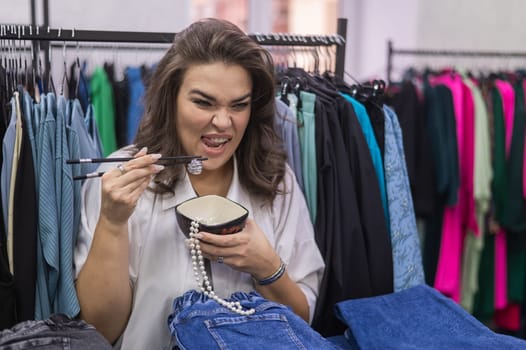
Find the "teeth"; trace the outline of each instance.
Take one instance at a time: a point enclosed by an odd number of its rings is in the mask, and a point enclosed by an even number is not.
[[[223,143],[228,141],[228,139],[226,138],[210,138],[211,141],[215,143]]]

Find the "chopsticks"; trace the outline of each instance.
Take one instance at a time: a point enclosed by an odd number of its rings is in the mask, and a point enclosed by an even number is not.
[[[174,156],[172,157],[162,157],[158,159],[156,163],[160,163],[168,166],[189,163],[201,162],[209,158],[198,156]],[[136,158],[130,157],[117,157],[113,158],[86,158],[65,160],[67,164],[101,163],[123,162],[130,161]],[[81,180],[99,177],[103,176],[105,172],[93,172],[84,175],[74,176],[72,180]]]
[[[102,163],[117,162],[121,162],[130,161],[136,158],[130,157],[117,157],[113,158],[90,158],[72,159],[66,160],[66,164],[72,164],[95,163]],[[162,157],[157,160],[160,161],[164,161],[176,164],[187,163],[194,159],[201,160],[206,160],[208,159],[200,156],[175,156],[171,157]]]

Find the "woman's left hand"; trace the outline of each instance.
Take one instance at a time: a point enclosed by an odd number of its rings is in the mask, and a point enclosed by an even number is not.
[[[266,236],[256,223],[248,218],[244,229],[238,233],[222,235],[204,232],[199,232],[196,238],[199,239],[203,256],[213,261],[221,262],[228,265],[237,270],[251,274],[255,279],[262,279],[269,276],[277,270],[281,263],[280,258],[270,244]]]

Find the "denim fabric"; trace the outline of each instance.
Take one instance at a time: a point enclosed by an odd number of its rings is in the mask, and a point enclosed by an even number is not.
[[[351,341],[355,341],[363,349],[401,349],[410,350],[424,349],[428,350],[439,349],[461,349],[465,350],[496,349],[526,349],[526,341],[516,338],[495,333],[481,323],[452,300],[444,296],[436,290],[426,285],[420,285],[400,292],[374,297],[349,300],[336,304],[336,315],[351,328],[345,332],[345,337]]]
[[[344,350],[360,350],[359,346],[357,345],[355,341],[352,341],[355,339],[351,339],[351,343],[345,335],[339,335],[337,336],[333,336],[326,338],[326,339],[334,345],[337,349]]]
[[[36,321],[32,320],[19,323],[11,328],[0,332],[0,350],[17,350],[28,349],[51,350],[91,350],[95,349],[99,350],[112,349],[111,346],[101,334],[96,331],[94,327],[82,321],[73,320],[64,315],[58,314],[54,314],[48,319],[40,321]]]
[[[196,291],[190,291],[175,299],[173,308],[174,312],[168,317],[168,324],[172,335],[179,349],[245,349],[249,348],[258,349],[337,349],[334,345],[315,331],[304,321],[285,306],[265,299],[255,292],[248,293],[240,292],[233,293],[229,301],[239,301],[244,308],[253,308],[257,311],[251,316],[242,316],[230,311],[213,300]]]

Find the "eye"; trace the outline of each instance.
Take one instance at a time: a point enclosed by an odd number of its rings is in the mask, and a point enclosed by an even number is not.
[[[196,105],[203,108],[211,107],[212,105],[213,104],[208,101],[203,99],[192,99],[192,102]]]
[[[248,102],[239,102],[241,103],[237,103],[233,105],[232,104],[232,109],[237,111],[241,111],[246,109],[246,108],[250,106],[250,103]]]

